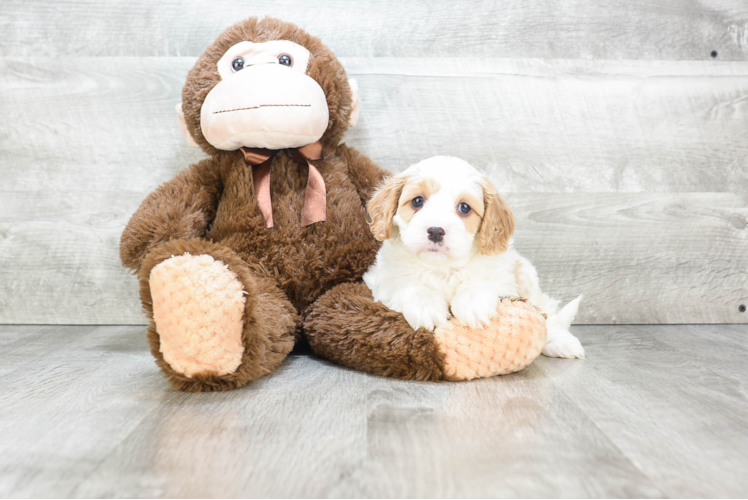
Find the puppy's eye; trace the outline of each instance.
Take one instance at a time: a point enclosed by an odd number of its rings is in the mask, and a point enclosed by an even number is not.
[[[245,61],[240,56],[232,61],[232,68],[234,72],[241,71],[244,67]]]
[[[412,207],[418,209],[422,207],[424,203],[424,198],[419,196],[415,198],[411,201],[411,203]]]
[[[293,65],[293,61],[290,55],[286,54],[283,54],[278,57],[279,64],[284,65],[290,67]]]
[[[469,214],[471,212],[472,208],[467,204],[463,202],[459,204],[457,208],[459,213],[465,215]]]

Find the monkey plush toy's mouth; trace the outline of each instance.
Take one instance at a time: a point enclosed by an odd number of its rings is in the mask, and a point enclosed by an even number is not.
[[[224,110],[216,111],[212,113],[215,114],[226,113],[235,111],[250,110],[257,109],[265,107],[311,107],[311,104],[262,104],[262,105],[240,108]]]
[[[321,138],[329,124],[329,110],[324,90],[314,79],[298,71],[293,71],[278,64],[263,64],[246,68],[217,83],[207,95],[201,109],[200,127],[206,141],[217,149],[231,151],[246,147],[276,150],[300,147],[310,144]]]

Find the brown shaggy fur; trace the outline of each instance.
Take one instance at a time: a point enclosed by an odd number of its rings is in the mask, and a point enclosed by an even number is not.
[[[135,271],[139,269],[144,258],[149,251],[172,239],[187,239],[204,236],[208,224],[213,220],[223,186],[217,161],[213,158],[208,158],[179,173],[175,178],[159,187],[144,200],[136,213],[131,219],[121,236],[120,255],[123,265]]]
[[[291,304],[271,280],[260,278],[252,273],[245,262],[233,251],[221,245],[198,239],[185,240],[173,240],[158,247],[147,255],[139,271],[140,293],[142,304],[151,321],[148,330],[148,336],[151,352],[175,389],[192,392],[233,389],[274,371],[292,349],[294,345],[294,335],[298,321],[298,315]],[[153,310],[149,278],[151,271],[156,265],[173,256],[178,256],[186,253],[197,255],[206,254],[228,265],[229,269],[237,275],[247,293],[243,321],[242,339],[244,347],[242,362],[236,372],[221,376],[206,374],[190,378],[174,371],[164,359],[160,349],[160,341],[153,318]]]
[[[433,333],[422,329],[414,331],[405,320],[402,314],[391,311],[381,303],[375,302],[368,287],[362,283],[342,284],[328,292],[309,308],[304,325],[308,341],[315,353],[334,360],[342,365],[380,375],[406,379],[438,381],[443,379],[443,356],[439,350]]]
[[[120,253],[123,264],[139,274],[144,310],[152,320],[152,307],[148,279],[152,268],[165,259],[188,252],[194,255],[208,254],[225,263],[239,276],[248,294],[243,333],[245,352],[242,363],[235,373],[223,376],[186,377],[173,371],[159,352],[159,336],[152,321],[149,330],[150,349],[174,388],[187,391],[223,390],[241,386],[275,369],[289,351],[303,329],[299,319],[320,296],[340,284],[358,281],[373,261],[379,246],[368,229],[364,205],[387,172],[360,153],[339,142],[346,129],[351,108],[351,93],[345,72],[333,54],[318,40],[291,24],[269,18],[258,20],[253,18],[228,28],[203,54],[189,73],[183,92],[183,108],[188,129],[195,140],[210,157],[190,167],[149,195],[133,216],[122,236]],[[220,81],[215,65],[226,49],[242,40],[263,41],[285,38],[305,46],[312,55],[307,73],[318,82],[326,93],[331,120],[322,139],[324,160],[313,162],[324,178],[327,190],[327,220],[302,228],[300,222],[309,168],[293,161],[284,154],[276,154],[272,163],[271,189],[274,227],[266,230],[255,196],[251,168],[246,165],[240,151],[218,151],[206,142],[200,131],[200,109],[206,94]],[[318,334],[316,345],[333,361],[346,358],[350,343],[331,336],[326,341]],[[323,309],[317,306],[317,319]]]

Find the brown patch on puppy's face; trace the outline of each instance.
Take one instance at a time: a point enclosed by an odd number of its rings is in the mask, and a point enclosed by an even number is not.
[[[484,201],[468,193],[463,193],[460,197],[457,205],[459,214],[459,207],[460,203],[465,203],[472,209],[467,215],[460,214],[467,229],[470,234],[475,235],[479,230],[484,214]]]
[[[423,178],[419,180],[412,179],[408,182],[405,185],[399,199],[399,208],[397,213],[404,221],[409,222],[419,209],[414,206],[413,201],[419,197],[423,199],[423,204],[425,204],[431,196],[440,190],[440,185],[434,178]]]

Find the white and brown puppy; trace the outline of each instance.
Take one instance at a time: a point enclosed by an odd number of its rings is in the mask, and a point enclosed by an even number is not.
[[[400,174],[390,178],[373,196],[367,206],[370,218],[370,226],[375,238],[384,242],[373,265],[363,277],[375,299],[395,311],[402,312],[408,323],[415,329],[421,327],[431,330],[448,322],[451,314],[463,323],[475,328],[486,325],[496,313],[498,301],[504,297],[525,299],[548,316],[548,341],[543,353],[548,356],[573,358],[585,356],[580,341],[569,332],[569,327],[576,313],[581,296],[559,311],[558,302],[541,291],[534,266],[512,248],[512,234],[514,230],[514,216],[491,182],[465,161],[451,157],[437,156],[411,166]]]

